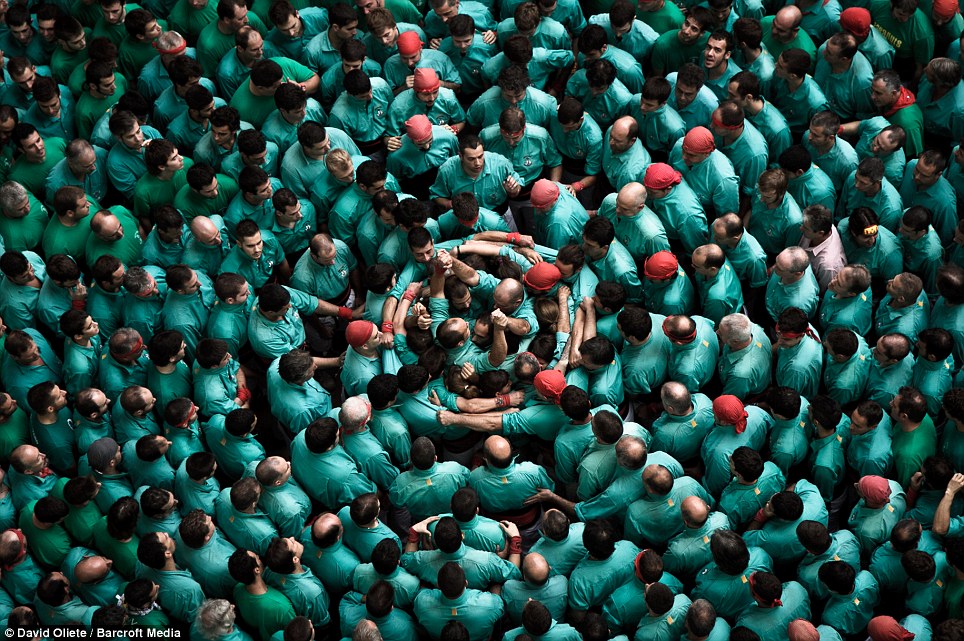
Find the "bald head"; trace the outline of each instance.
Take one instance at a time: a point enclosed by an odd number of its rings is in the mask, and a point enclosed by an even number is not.
[[[81,559],[76,565],[74,569],[75,576],[78,582],[82,584],[96,583],[106,577],[111,567],[111,562],[103,556],[92,556]]]
[[[334,531],[342,532],[343,528],[340,520],[336,514],[330,513],[326,513],[319,516],[312,525],[312,536],[319,540],[324,539],[330,535]]]
[[[13,564],[20,556],[23,551],[23,545],[14,529],[8,529],[0,533],[0,563],[7,565]]]
[[[194,238],[203,245],[211,245],[220,244],[220,236],[219,229],[215,223],[209,218],[205,216],[198,216],[191,221],[190,230]]]
[[[522,565],[522,571],[525,578],[530,584],[540,586],[544,584],[548,579],[550,571],[550,566],[543,556],[537,553],[530,553],[525,558]]]
[[[648,457],[648,449],[646,443],[640,438],[632,435],[628,435],[620,438],[615,448],[617,463],[620,467],[631,470],[637,470],[642,468],[645,464]]]
[[[666,495],[672,488],[674,483],[673,476],[667,468],[661,465],[648,465],[643,471],[642,476],[643,481],[650,493],[662,496]]]
[[[612,127],[612,132],[620,136],[630,136],[634,130],[638,126],[634,118],[630,116],[624,116],[615,121]]]
[[[485,456],[489,463],[496,467],[506,467],[511,461],[512,452],[508,440],[500,436],[491,436],[484,442],[484,450]]]
[[[524,293],[523,285],[516,279],[509,278],[501,281],[496,287],[493,294],[493,300],[497,308],[505,313],[510,313],[516,309],[521,304]]]
[[[683,500],[680,506],[680,510],[685,524],[691,528],[697,528],[702,526],[706,521],[709,514],[709,509],[706,503],[699,496],[689,496]]]
[[[630,182],[619,190],[616,201],[617,213],[627,212],[631,214],[639,211],[645,206],[647,194],[645,187],[641,183],[635,182]]]
[[[789,30],[794,30],[800,26],[803,16],[802,11],[795,5],[790,4],[777,11],[774,18],[774,24],[778,29]]]
[[[692,261],[695,268],[705,270],[719,269],[725,263],[725,255],[721,247],[715,244],[706,244],[696,248],[693,253]]]
[[[677,382],[671,381],[664,384],[660,391],[661,401],[666,412],[671,415],[678,416],[684,416],[690,413],[692,409],[692,402],[691,395],[686,386]]]

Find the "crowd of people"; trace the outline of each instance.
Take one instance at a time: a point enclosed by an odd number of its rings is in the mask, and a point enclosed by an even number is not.
[[[50,626],[107,630],[115,638],[142,639],[149,629],[198,641],[487,641],[964,641],[964,29],[957,0],[353,0],[141,0],[0,0],[0,626],[32,639],[61,638]]]

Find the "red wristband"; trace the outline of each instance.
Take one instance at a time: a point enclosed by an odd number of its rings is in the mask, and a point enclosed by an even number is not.
[[[338,307],[338,317],[345,320],[352,320],[352,310],[347,307]]]
[[[838,126],[837,135],[841,135],[844,133],[844,129],[843,125]]]
[[[518,244],[521,239],[521,233],[517,232],[512,232],[507,234],[507,241],[512,244]]]
[[[392,322],[385,321],[381,325],[381,331],[387,333],[393,333],[394,327]]]
[[[584,186],[582,182],[581,181],[577,181],[573,183],[571,183],[571,186],[575,192],[579,192],[583,190]]]
[[[415,531],[414,527],[410,527],[408,534],[408,543],[418,543],[420,538],[419,532]]]
[[[522,541],[521,536],[514,536],[510,538],[508,546],[508,551],[510,555],[515,554],[521,554],[522,550]]]
[[[242,404],[250,400],[252,393],[248,388],[244,387],[239,387],[237,390],[237,398],[242,401]]]
[[[760,508],[753,518],[752,521],[756,523],[764,523],[768,520],[766,516],[763,508]]]
[[[81,311],[85,310],[86,304],[86,299],[75,299],[71,301],[71,309]]]
[[[411,290],[406,290],[402,298],[404,300],[411,302],[415,300],[416,296],[415,292]]]

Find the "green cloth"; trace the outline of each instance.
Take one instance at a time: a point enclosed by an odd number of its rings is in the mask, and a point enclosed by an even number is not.
[[[895,49],[895,58],[902,59],[912,58],[918,65],[926,65],[934,55],[934,46],[935,38],[934,31],[929,18],[919,8],[915,9],[910,19],[903,23],[893,16],[890,3],[885,0],[873,0],[868,4],[874,22],[873,26]],[[916,156],[917,152],[911,154]]]
[[[546,606],[554,621],[564,620],[568,598],[567,594],[568,580],[565,576],[557,575],[551,575],[542,585],[536,586],[531,585],[528,581],[515,579],[506,581],[502,588],[502,597],[508,617],[515,624],[520,624],[522,620],[522,611],[526,603],[530,600],[536,600]]]
[[[822,619],[825,624],[831,625],[839,632],[846,635],[854,634],[864,629],[871,618],[879,597],[879,590],[877,582],[868,571],[859,571],[856,577],[854,590],[848,594],[830,593]]]
[[[770,556],[763,550],[757,547],[749,547],[749,564],[745,571],[735,576],[724,573],[717,566],[715,562],[711,562],[696,576],[696,586],[689,595],[694,598],[704,598],[710,601],[716,609],[717,616],[734,618],[755,602],[751,593],[746,587],[750,575],[757,571],[772,572],[772,562]]]
[[[481,508],[490,513],[510,512],[523,509],[523,501],[541,488],[554,489],[555,485],[542,467],[531,462],[514,462],[503,469],[488,465],[478,467],[470,473],[468,483],[479,495]]]
[[[670,492],[661,496],[645,494],[629,506],[624,519],[624,537],[642,547],[665,544],[674,536],[682,531],[684,526],[679,506],[684,499],[690,496],[698,496],[711,506],[714,500],[697,481],[689,477],[684,477],[676,479]]]
[[[0,238],[3,242],[6,251],[18,251],[33,250],[40,245],[45,229],[49,221],[49,215],[44,205],[28,191],[27,195],[28,203],[28,211],[25,216],[18,218],[9,218],[4,214],[0,214]]]
[[[292,447],[292,467],[295,477],[312,498],[330,508],[339,508],[350,503],[353,499],[362,494],[375,491],[375,485],[360,473],[355,462],[342,447],[337,445],[330,451],[320,454],[312,453],[305,443],[305,432],[300,432],[295,437]]]
[[[429,191],[433,198],[445,198],[450,199],[456,194],[467,191],[472,192],[478,200],[480,205],[492,210],[505,202],[507,196],[502,183],[510,176],[521,184],[522,180],[513,167],[512,162],[500,155],[486,150],[484,154],[484,165],[481,174],[473,180],[463,172],[459,156],[451,157],[441,165],[435,182]]]
[[[836,496],[836,489],[841,482],[844,471],[844,449],[842,437],[835,433],[825,437],[815,437],[812,441],[810,447],[810,463],[812,470],[812,478],[824,500],[829,503]]]
[[[667,340],[670,357],[668,363],[668,379],[684,384],[691,393],[698,392],[702,386],[708,382],[715,372],[720,353],[720,347],[717,339],[712,321],[696,315],[693,319],[697,326],[695,339],[687,345],[672,344]]]
[[[681,173],[685,181],[697,197],[705,212],[718,215],[729,212],[739,212],[739,180],[729,159],[719,149],[714,149],[704,161],[689,167],[682,157],[682,140],[678,140],[670,151],[669,162],[675,169]]]
[[[331,396],[315,379],[311,378],[302,385],[293,385],[283,380],[278,371],[280,359],[274,361],[269,367],[267,375],[267,391],[273,414],[291,433],[300,433],[314,420],[325,417],[331,409]]]
[[[59,569],[73,545],[69,536],[63,525],[58,524],[43,530],[34,524],[33,516],[37,501],[33,501],[25,506],[21,512],[18,523],[20,529],[27,539],[28,549],[33,557],[40,566],[47,569]]]
[[[605,176],[617,192],[629,182],[643,182],[645,173],[645,167],[651,163],[651,157],[638,138],[629,149],[618,154],[614,153],[608,142],[611,136],[611,126],[605,133],[602,148],[602,155],[601,164]]]
[[[484,146],[487,150],[501,155],[510,161],[521,179],[520,185],[524,188],[531,187],[543,172],[562,164],[561,158],[547,130],[541,126],[527,123],[522,138],[513,146],[508,145],[501,134],[497,124],[486,127],[479,134]]]
[[[734,427],[729,425],[723,426],[717,424],[707,435],[702,444],[701,456],[706,466],[706,472],[703,478],[703,484],[711,494],[718,497],[732,476],[730,469],[730,457],[737,448],[743,446],[749,447],[758,451],[762,448],[773,420],[768,413],[756,406],[746,406],[745,410],[748,415],[746,429],[741,433],[737,433]]]
[[[712,428],[715,420],[712,411],[712,401],[704,394],[696,393],[691,395],[692,411],[685,415],[679,416],[663,412],[652,424],[653,440],[650,447],[654,451],[663,451],[681,461],[688,461],[699,456],[701,444],[706,435]]]
[[[728,259],[724,258],[724,263],[715,276],[707,277],[699,273],[695,274],[696,289],[699,293],[702,315],[717,324],[727,315],[740,312],[743,307],[744,303],[740,282],[736,272]]]
[[[427,517],[445,512],[449,507],[451,495],[468,483],[469,469],[453,461],[440,463],[435,463],[429,470],[419,470],[414,468],[397,476],[390,488],[390,500],[393,505],[407,508],[416,521]]]
[[[634,576],[633,563],[640,549],[630,541],[622,540],[615,543],[615,551],[608,559],[595,559],[588,555],[577,564],[570,575],[569,590],[569,605],[572,610],[585,611],[593,607],[601,606],[614,590],[629,581]]]
[[[786,484],[784,474],[776,464],[771,461],[766,461],[760,477],[751,483],[745,484],[740,482],[735,478],[724,488],[720,498],[718,508],[727,515],[731,527],[739,529],[749,523],[759,510],[765,506],[773,494],[783,491]]]
[[[887,407],[892,399],[896,396],[900,388],[909,382],[912,373],[914,361],[914,356],[911,352],[901,361],[895,364],[884,367],[876,359],[872,359],[867,385],[867,393],[870,399],[880,403],[882,407]]]
[[[713,533],[721,529],[729,529],[727,516],[721,512],[714,511],[709,513],[707,520],[697,528],[684,527],[682,532],[670,540],[667,550],[663,557],[666,571],[685,577],[693,576],[701,569],[713,560],[709,544]]]
[[[709,33],[705,33],[694,43],[690,45],[683,45],[678,38],[679,29],[664,32],[655,42],[650,53],[650,62],[655,74],[660,75],[676,70],[685,63],[699,64],[701,56],[709,38]]]
[[[754,288],[760,288],[765,286],[769,278],[766,262],[766,253],[755,237],[745,230],[735,247],[731,248],[725,245],[721,245],[729,262],[742,282],[746,282],[747,286]]]
[[[269,545],[273,539],[278,537],[278,533],[274,525],[265,512],[256,507],[253,513],[245,513],[234,508],[230,498],[231,488],[223,488],[215,502],[215,519],[228,540],[243,549],[251,550],[260,555],[265,554]]]
[[[133,201],[134,205],[134,213],[138,216],[149,216],[155,207],[172,203],[177,194],[187,183],[186,173],[194,163],[191,158],[183,158],[184,167],[176,172],[170,180],[162,180],[150,174],[146,173],[138,179],[134,189]]]
[[[873,196],[868,196],[855,188],[854,182],[856,171],[844,181],[834,218],[838,222],[857,207],[869,207],[877,213],[881,225],[896,234],[898,230],[900,220],[904,209],[901,196],[896,187],[888,180],[882,180],[880,190]]]
[[[734,350],[728,345],[723,343],[719,361],[720,379],[723,385],[723,393],[735,395],[742,400],[763,392],[771,382],[772,350],[770,341],[761,327],[754,324],[751,331],[751,341],[747,346],[739,350]]]
[[[869,286],[866,291],[855,296],[841,297],[829,290],[824,293],[817,321],[822,331],[826,332],[836,328],[848,329],[856,332],[860,335],[865,335],[869,333],[871,325],[873,311],[871,290]]]
[[[421,591],[415,599],[414,610],[417,619],[433,639],[439,638],[442,629],[446,623],[453,620],[458,621],[466,627],[470,641],[484,641],[490,637],[494,626],[503,616],[504,606],[500,598],[493,594],[467,588],[458,598],[449,599],[442,595],[441,591],[425,589]]]
[[[86,263],[91,266],[102,256],[109,254],[115,256],[126,266],[132,266],[141,264],[141,253],[142,241],[136,220],[126,208],[117,205],[108,208],[120,221],[123,232],[123,238],[112,241],[104,241],[92,232],[88,237],[85,250]]]
[[[49,466],[59,474],[66,474],[75,468],[75,442],[71,417],[71,410],[66,406],[57,411],[54,422],[50,424],[43,424],[39,422],[37,414],[30,415],[30,428],[32,440],[42,452],[47,453]]]
[[[41,288],[28,285],[19,285],[4,277],[0,282],[0,313],[6,326],[10,330],[19,330],[36,327],[39,296]],[[30,250],[23,253],[38,280],[42,282],[46,279],[46,267],[42,258]]]
[[[856,538],[850,530],[842,529],[830,534],[830,545],[822,554],[813,554],[808,551],[798,566],[797,579],[808,591],[814,599],[825,599],[829,593],[825,585],[818,577],[819,569],[824,563],[841,560],[856,571],[860,571],[860,547]]]
[[[736,173],[740,177],[741,195],[750,196],[756,192],[758,178],[767,167],[767,158],[760,153],[768,147],[767,138],[750,122],[745,122],[743,131],[737,139],[728,145],[723,145],[718,148],[731,162]],[[762,244],[765,240],[758,234],[753,234]]]
[[[780,42],[773,37],[772,30],[772,26],[775,16],[771,15],[760,19],[763,37],[763,43],[767,50],[776,61],[784,51],[793,48],[797,48],[802,49],[807,52],[811,60],[811,66],[815,63],[817,50],[813,40],[807,32],[802,27],[797,31],[797,35],[788,43]]]
[[[755,192],[749,220],[746,224],[746,230],[757,240],[768,255],[776,255],[785,248],[797,245],[801,237],[802,213],[799,206],[788,192],[779,204],[771,209],[760,200],[758,192]]]
[[[85,251],[91,232],[88,219],[84,219],[69,227],[64,225],[58,216],[54,215],[51,218],[44,231],[42,241],[43,252],[47,257],[62,253],[81,259],[85,257]]]
[[[788,474],[791,467],[802,462],[808,452],[809,442],[812,437],[812,426],[809,421],[809,401],[801,395],[799,409],[795,416],[784,419],[776,417],[770,436],[770,458],[782,471],[784,475]]]
[[[936,454],[937,438],[933,420],[928,414],[916,429],[907,432],[899,426],[894,427],[892,435],[892,443],[897,479],[903,487],[908,487],[911,477],[918,471],[925,458]]]
[[[6,179],[18,182],[36,197],[45,198],[45,183],[47,176],[51,171],[65,156],[66,140],[56,137],[49,137],[44,139],[46,153],[44,159],[41,163],[28,163],[26,156],[21,155],[11,166]],[[47,252],[48,256],[53,255]]]
[[[251,435],[239,438],[228,433],[224,428],[225,416],[219,414],[212,417],[207,423],[204,430],[206,442],[210,450],[215,456],[219,465],[230,478],[241,478],[247,462],[262,459],[265,455],[263,446]]]
[[[436,585],[439,571],[448,561],[458,563],[464,570],[469,589],[486,589],[495,584],[501,584],[511,579],[519,580],[522,574],[515,565],[491,552],[478,551],[463,545],[453,553],[447,553],[437,550],[411,552],[403,554],[401,558],[401,567],[419,578],[425,583]]]
[[[235,47],[235,34],[223,34],[218,28],[216,19],[202,29],[197,40],[198,44],[196,58],[201,64],[207,78],[215,78],[218,66],[223,57]],[[248,25],[255,29],[264,36],[268,34],[268,29],[257,15],[249,10],[247,14]]]
[[[555,117],[557,106],[556,99],[546,93],[532,87],[527,87],[525,96],[517,105],[512,105],[504,100],[500,88],[496,86],[489,89],[476,99],[466,113],[466,121],[472,126],[482,128],[497,124],[499,116],[506,107],[515,106],[525,112],[527,124],[545,128]]]
[[[303,572],[283,575],[267,570],[265,576],[267,582],[281,591],[291,602],[296,612],[308,617],[315,626],[324,626],[331,620],[328,612],[329,604],[329,597],[320,580],[314,576],[310,569],[304,568]]]
[[[777,563],[795,563],[804,557],[806,551],[796,535],[796,529],[802,520],[814,520],[827,525],[828,510],[817,486],[806,480],[797,481],[793,490],[803,502],[803,511],[800,517],[792,522],[772,517],[759,529],[745,532],[743,537],[748,546],[755,546],[761,548]]]
[[[637,263],[641,263],[648,256],[663,250],[669,250],[670,246],[661,220],[648,206],[644,206],[642,210],[632,215],[620,214],[616,206],[617,193],[612,193],[604,198],[598,210],[598,215],[607,218],[613,223],[616,239],[625,246]],[[577,243],[581,241],[581,233]]]
[[[806,591],[801,584],[795,581],[790,581],[783,584],[783,589],[780,598],[782,605],[768,608],[755,604],[746,609],[737,620],[737,625],[745,627],[756,632],[762,641],[778,641],[784,637],[786,627],[794,620],[799,619],[810,620],[810,599]]]
[[[587,553],[582,540],[585,524],[580,522],[571,524],[565,537],[557,541],[544,536],[537,540],[530,551],[542,555],[550,565],[552,576],[558,575],[567,576],[572,573],[573,569],[585,558]]]
[[[776,321],[782,312],[792,307],[800,308],[809,318],[815,316],[819,301],[820,289],[811,267],[808,266],[803,276],[797,282],[787,285],[782,283],[780,277],[774,272],[771,276],[766,291],[766,308],[772,319]]]
[[[253,628],[257,628],[261,639],[267,639],[276,632],[283,629],[296,614],[291,603],[283,593],[269,586],[264,594],[256,595],[247,591],[243,585],[237,584],[233,591],[234,601],[238,609],[238,613],[245,622]]]
[[[823,347],[819,339],[806,335],[797,345],[790,347],[781,346],[777,352],[777,359],[775,371],[776,384],[780,386],[787,386],[797,390],[804,398],[812,398],[817,395],[821,380],[823,361]]]
[[[341,594],[351,588],[353,573],[360,563],[355,553],[346,546],[340,538],[331,546],[324,548],[319,548],[312,539],[311,528],[306,528],[297,539],[305,546],[305,552],[303,556],[303,564],[311,568],[312,573],[321,578],[325,587],[333,594]]]
[[[376,581],[383,580],[392,585],[395,591],[394,605],[401,608],[410,608],[414,601],[420,589],[420,582],[418,578],[410,574],[400,567],[396,567],[389,576],[377,573],[371,563],[357,564],[356,558],[356,566],[351,574],[350,581],[351,586],[354,591],[361,594],[366,594],[370,588]]]

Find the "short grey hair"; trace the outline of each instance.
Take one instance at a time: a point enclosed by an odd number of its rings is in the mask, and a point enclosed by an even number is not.
[[[126,269],[123,279],[123,285],[126,290],[133,294],[137,294],[147,290],[151,282],[151,275],[143,267],[137,266],[133,266]]]
[[[351,636],[352,641],[383,641],[383,638],[376,624],[369,619],[362,619],[355,627]]]
[[[25,187],[18,182],[10,180],[4,183],[0,189],[0,206],[5,211],[14,209],[20,206],[24,199],[28,197],[28,193]]]
[[[777,257],[777,260],[783,259],[787,264],[787,269],[795,273],[803,273],[810,265],[810,258],[805,250],[797,246],[785,248]]]
[[[202,603],[197,612],[196,623],[203,637],[212,641],[216,641],[233,630],[236,616],[232,604],[225,599],[208,599]]]
[[[345,431],[350,432],[356,431],[362,427],[368,422],[371,412],[371,407],[368,401],[358,395],[347,399],[343,403],[339,415],[339,422],[341,426]]]
[[[186,43],[185,38],[179,33],[175,31],[166,31],[161,33],[157,40],[157,49],[161,51],[169,51],[178,48]]]
[[[720,322],[720,326],[719,330],[724,342],[729,343],[745,343],[751,340],[752,336],[752,321],[745,315],[741,313],[736,313],[725,316]]]

